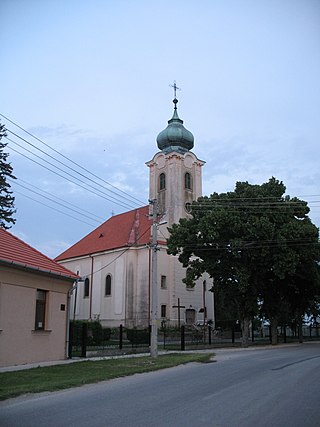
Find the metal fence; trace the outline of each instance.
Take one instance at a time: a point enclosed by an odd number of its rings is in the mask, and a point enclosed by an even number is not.
[[[151,333],[151,327],[144,329],[135,328],[131,329],[125,327],[121,325],[117,328],[92,328],[93,322],[79,322],[75,324],[70,323],[69,340],[69,357],[87,357],[129,354],[144,352],[149,352]],[[187,350],[225,347],[232,346],[236,347],[241,345],[241,332],[239,328],[227,329],[218,328],[214,329],[210,326],[183,325],[181,328],[171,328],[161,327],[158,332],[158,346],[159,350],[177,350],[182,351]],[[264,327],[257,330],[250,330],[250,340],[249,344],[259,345],[260,344],[269,344],[271,341],[271,332],[269,327]],[[288,328],[278,328],[277,342],[282,343],[297,342],[299,339],[298,330],[293,329]],[[319,339],[320,331],[318,327],[310,326],[305,326],[303,329],[303,340]]]
[[[121,325],[117,328],[92,328],[93,322],[79,322],[75,323],[71,322],[69,329],[69,347],[68,352],[69,358],[76,357],[89,357],[105,355],[111,355],[137,353],[137,352],[148,351],[150,344],[150,329],[130,329],[126,328]]]

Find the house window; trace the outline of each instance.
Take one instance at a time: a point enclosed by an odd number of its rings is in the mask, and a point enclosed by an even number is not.
[[[162,275],[161,276],[161,289],[166,289],[167,287],[166,280],[166,276]]]
[[[165,175],[164,173],[161,173],[159,177],[159,190],[164,190],[166,188]]]
[[[166,305],[161,305],[161,318],[166,318]]]
[[[89,278],[86,278],[84,282],[84,298],[89,297],[90,287],[90,283]]]
[[[111,296],[111,276],[109,273],[106,277],[105,288],[105,296]]]
[[[38,289],[37,291],[36,298],[36,304],[35,325],[35,330],[44,330],[45,328],[45,321],[46,307],[47,291]]]
[[[192,179],[190,173],[186,172],[188,173],[185,173],[185,188],[191,190],[192,188]]]

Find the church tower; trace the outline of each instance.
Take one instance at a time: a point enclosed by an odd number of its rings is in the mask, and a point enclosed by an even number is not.
[[[180,218],[184,218],[188,217],[189,213],[190,204],[202,195],[202,166],[206,163],[198,159],[196,155],[190,151],[194,145],[194,138],[192,133],[183,126],[183,120],[179,119],[177,108],[178,101],[176,95],[173,100],[174,106],[174,110],[172,118],[168,121],[168,125],[164,130],[160,132],[157,138],[157,144],[160,151],[154,156],[152,160],[146,163],[150,169],[149,192],[149,200],[156,199],[158,204],[158,211],[162,218],[166,223],[166,227],[171,227],[173,223],[178,223]],[[177,88],[174,83],[175,96]]]

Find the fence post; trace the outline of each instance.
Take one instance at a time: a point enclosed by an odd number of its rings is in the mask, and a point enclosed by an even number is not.
[[[81,357],[86,357],[86,353],[87,339],[87,333],[88,327],[87,323],[83,323],[82,326],[82,340],[81,353]]]
[[[284,334],[283,332],[284,343],[288,342],[287,341],[287,337],[286,332],[287,327],[288,326],[284,325]]]
[[[208,335],[209,345],[211,345],[211,338],[212,328],[210,324],[208,327]]]
[[[236,343],[235,342],[235,331],[233,326],[232,331],[232,344]]]
[[[165,350],[166,342],[166,327],[164,322],[162,323],[163,339],[163,346]]]
[[[123,326],[124,325],[120,324],[119,337],[119,348],[121,351],[123,344]]]
[[[184,351],[185,349],[185,327],[183,324],[181,327],[181,351]]]
[[[151,344],[151,336],[152,326],[150,323],[149,328],[149,344],[148,342],[150,348]]]

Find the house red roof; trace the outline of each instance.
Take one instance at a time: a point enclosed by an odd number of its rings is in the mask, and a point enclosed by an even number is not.
[[[4,264],[39,272],[61,277],[65,279],[76,280],[78,276],[56,262],[30,246],[4,229],[0,227],[0,264]]]
[[[120,248],[125,247],[145,245],[150,243],[150,234],[152,221],[149,216],[149,206],[145,206],[140,208],[117,215],[113,216],[71,247],[54,259],[60,261],[68,259]]]

